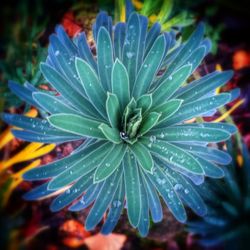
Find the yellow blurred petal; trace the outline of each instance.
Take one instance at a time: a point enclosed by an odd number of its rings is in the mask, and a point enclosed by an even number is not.
[[[220,122],[227,118],[230,114],[242,104],[245,102],[245,99],[242,99],[240,100],[233,105],[230,109],[221,115],[221,116],[211,122]]]
[[[151,23],[155,23],[157,20],[157,16],[154,14],[152,14],[149,18],[149,19]]]
[[[11,130],[12,129],[8,128],[2,132],[0,136],[0,149],[1,149],[14,138],[13,133],[12,135]]]
[[[26,158],[26,160],[28,160],[39,157],[48,153],[52,151],[56,146],[55,144],[51,144],[44,146],[40,148],[34,152],[30,155],[29,154]]]
[[[237,157],[237,162],[240,167],[244,166],[243,165],[243,159],[242,155],[238,154]]]
[[[221,65],[220,64],[216,64],[216,70],[218,71],[222,71],[223,70]]]
[[[132,0],[132,3],[134,7],[138,10],[141,10],[143,6],[143,3],[141,1],[137,0]]]
[[[222,71],[223,70],[221,65],[220,64],[216,64],[216,67],[215,67],[217,71]],[[216,94],[219,94],[220,92],[221,87],[218,87],[216,90]]]
[[[33,162],[24,168],[20,171],[12,175],[11,176],[12,181],[7,191],[4,192],[3,201],[2,199],[2,204],[4,207],[7,203],[13,191],[23,180],[22,175],[27,171],[40,165],[41,161],[40,159],[34,161]]]
[[[38,115],[38,111],[35,109],[34,108],[30,109],[26,114],[25,112],[25,116],[32,117],[34,118],[35,117]]]
[[[121,10],[121,15],[120,20],[121,22],[125,22],[126,20],[126,16],[125,11],[126,13],[125,6],[123,6]]]
[[[54,149],[56,145],[54,144],[50,144],[43,147],[42,148],[43,144],[41,143],[31,143],[14,156],[11,158],[5,161],[0,162],[0,164],[2,167],[2,169],[5,169],[17,163],[22,162],[33,159],[39,157],[48,153]]]

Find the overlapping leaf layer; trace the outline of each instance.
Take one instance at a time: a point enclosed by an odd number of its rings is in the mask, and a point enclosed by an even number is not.
[[[112,27],[112,19],[102,11],[97,17],[93,30],[96,53],[90,48],[84,32],[71,41],[61,26],[56,29],[56,34],[51,35],[47,61],[41,64],[41,70],[45,78],[51,85],[54,91],[42,92],[27,83],[22,86],[10,81],[10,89],[22,99],[41,110],[42,118],[29,118],[19,115],[4,114],[4,120],[20,129],[12,130],[15,136],[24,140],[48,143],[60,143],[85,139],[84,143],[69,156],[27,172],[23,177],[27,180],[47,180],[49,181],[26,194],[26,199],[33,200],[49,195],[61,189],[67,189],[55,198],[51,205],[51,211],[57,211],[69,206],[70,211],[79,211],[93,205],[86,220],[86,229],[93,229],[101,220],[106,211],[107,216],[101,230],[105,235],[114,229],[125,205],[127,209],[128,218],[132,226],[138,229],[141,235],[147,235],[149,228],[149,211],[154,222],[160,221],[162,217],[161,197],[178,221],[186,222],[185,204],[199,215],[205,215],[206,206],[193,186],[202,183],[205,176],[219,178],[223,176],[223,169],[221,165],[229,164],[230,158],[225,152],[212,148],[209,144],[227,140],[237,130],[234,126],[222,123],[186,123],[192,118],[214,114],[217,109],[237,97],[238,92],[215,94],[215,89],[224,84],[232,77],[232,71],[214,72],[190,83],[190,77],[209,51],[210,47],[209,40],[204,39],[204,28],[201,23],[185,44],[177,43],[174,33],[162,33],[158,22],[149,29],[147,18],[136,13],[131,14],[126,23],[119,23]]]

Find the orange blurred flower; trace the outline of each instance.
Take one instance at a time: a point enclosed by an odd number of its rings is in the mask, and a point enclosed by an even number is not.
[[[66,221],[60,226],[60,233],[62,236],[62,241],[65,246],[73,248],[77,248],[85,243],[85,239],[90,236],[90,233],[86,231],[82,223],[81,223],[76,220],[71,219]]]
[[[235,52],[233,56],[233,68],[236,70],[242,69],[242,68],[250,66],[250,53],[244,50],[239,50]]]

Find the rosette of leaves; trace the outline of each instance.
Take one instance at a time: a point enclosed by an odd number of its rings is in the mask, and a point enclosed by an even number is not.
[[[187,217],[183,204],[188,206],[201,216],[207,211],[204,203],[192,185],[203,183],[204,176],[219,178],[223,176],[223,170],[218,166],[230,163],[230,158],[225,152],[212,148],[208,144],[227,140],[236,130],[233,125],[222,123],[186,123],[186,121],[203,115],[211,115],[220,107],[237,97],[238,92],[215,94],[215,89],[224,84],[232,77],[232,71],[214,72],[188,84],[189,78],[208,52],[210,47],[209,41],[203,38],[204,28],[202,24],[198,26],[187,42],[174,48],[175,38],[172,33],[160,33],[161,27],[157,23],[147,30],[148,19],[134,12],[129,17],[127,23],[117,23],[113,30],[111,17],[101,11],[93,26],[93,34],[96,44],[96,55],[90,50],[84,32],[71,41],[62,28],[58,27],[55,34],[51,34],[46,63],[41,63],[41,72],[55,90],[47,93],[42,92],[29,85],[22,86],[11,81],[9,85],[12,91],[27,102],[41,110],[44,118],[28,118],[21,115],[4,114],[4,121],[22,129],[13,129],[13,135],[24,140],[48,143],[60,143],[84,139],[84,143],[70,155],[64,158],[24,173],[25,180],[49,180],[25,195],[25,199],[32,200],[39,199],[55,192],[63,191],[51,204],[51,211],[58,211],[66,207],[73,211],[79,211],[93,204],[84,226],[89,230],[93,229],[101,220],[107,211],[107,216],[102,228],[102,233],[106,234],[111,232],[119,219],[124,207],[126,207],[129,221],[133,227],[138,228],[141,235],[146,235],[149,229],[150,213],[154,222],[162,221],[162,208],[159,197],[161,196],[169,209],[179,222],[185,222]]]
[[[233,159],[230,165],[225,168],[225,176],[223,179],[219,180],[210,179],[200,186],[198,192],[203,196],[208,208],[207,214],[202,218],[190,220],[188,223],[188,231],[192,232],[200,236],[200,243],[205,246],[223,246],[227,249],[246,249],[250,242],[250,234],[249,230],[250,226],[250,157],[246,145],[243,143],[242,154],[243,164],[238,162],[238,150],[234,143],[231,140],[227,145],[231,154]]]

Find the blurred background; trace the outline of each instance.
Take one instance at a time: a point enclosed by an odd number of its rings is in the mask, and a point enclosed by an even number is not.
[[[29,169],[52,161],[59,157],[68,155],[75,146],[69,143],[59,146],[34,143],[26,143],[13,137],[9,127],[0,121],[0,250],[33,249],[42,250],[73,249],[155,249],[225,249],[224,241],[205,247],[199,243],[199,236],[193,233],[188,232],[187,227],[176,222],[169,212],[165,210],[164,219],[161,223],[152,225],[148,238],[142,238],[126,223],[127,217],[123,217],[114,233],[106,237],[98,234],[98,229],[91,233],[84,230],[84,213],[73,213],[64,211],[53,215],[49,210],[49,201],[28,202],[22,201],[22,195],[32,187],[32,183],[22,182],[22,174]],[[27,106],[8,91],[7,80],[13,80],[23,84],[26,80],[35,86],[46,90],[48,87],[44,81],[39,70],[39,65],[46,57],[49,36],[58,24],[62,24],[71,38],[85,30],[90,44],[93,43],[91,27],[97,13],[101,10],[106,10],[117,22],[122,20],[122,11],[125,5],[125,1],[99,0],[55,0],[34,1],[22,0],[17,1],[9,0],[2,0],[0,4],[0,112],[5,111],[13,113],[25,113],[29,116],[33,117],[37,116],[37,110]],[[236,124],[240,132],[235,138],[238,143],[245,142],[246,148],[250,149],[250,107],[249,103],[250,93],[250,12],[249,1],[219,0],[215,1],[209,0],[183,1],[179,0],[149,0],[145,1],[133,0],[133,5],[136,10],[149,17],[150,22],[159,21],[162,25],[162,29],[167,30],[174,29],[177,35],[185,41],[198,22],[203,21],[206,25],[206,35],[212,40],[212,51],[196,73],[201,75],[216,70],[231,69],[235,71],[234,78],[223,88],[226,90],[237,87],[241,88],[241,96],[236,101],[220,111],[219,118]],[[247,152],[241,149],[240,153],[235,155],[235,161],[236,169],[243,165]],[[239,219],[239,223],[245,221],[250,224],[249,207],[245,217]],[[238,150],[236,145],[233,151]],[[237,171],[242,175],[242,170]],[[215,227],[219,225],[217,220]]]

